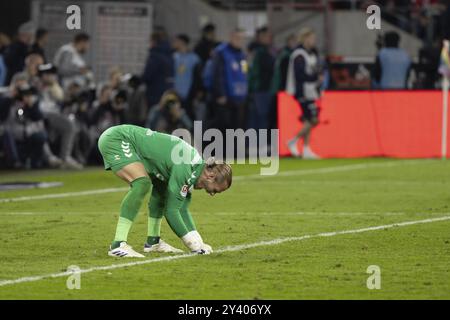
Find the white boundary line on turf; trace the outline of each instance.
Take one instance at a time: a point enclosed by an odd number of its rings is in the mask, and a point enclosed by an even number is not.
[[[273,176],[263,176],[258,174],[237,176],[232,179],[235,181],[241,181],[258,178],[273,178],[285,176],[297,176],[315,174],[321,174],[359,170],[373,168],[378,168],[389,167],[408,164],[426,163],[431,160],[425,160],[403,160],[375,163],[366,163],[349,165],[335,166],[322,168],[301,170],[294,170],[281,172]],[[51,194],[47,194],[32,196],[26,196],[11,198],[0,198],[0,203],[18,202],[38,200],[56,199],[63,198],[81,196],[87,196],[127,191],[128,187],[124,187],[120,188],[97,189],[77,192],[72,192]]]
[[[299,241],[313,238],[328,237],[339,235],[364,233],[365,232],[374,231],[419,224],[423,224],[450,220],[450,216],[444,216],[442,217],[420,220],[402,222],[384,225],[356,229],[322,233],[311,235],[307,235],[295,237],[287,237],[247,244],[233,246],[229,246],[216,250],[214,254],[220,253],[233,252],[258,247],[276,245],[288,242]],[[102,271],[135,266],[167,261],[177,260],[192,257],[200,257],[196,254],[183,254],[158,258],[111,265],[107,266],[98,266],[80,270],[76,273],[88,273],[96,271]],[[0,281],[0,287],[22,283],[39,281],[44,279],[65,277],[74,274],[70,271],[65,272],[36,276],[24,277],[12,280],[4,280]]]
[[[0,199],[0,203],[17,202],[37,200],[41,200],[54,199],[79,196],[88,196],[93,195],[110,193],[127,191],[130,188],[124,187],[116,188],[98,189],[75,192],[60,193],[52,194],[47,194],[32,196],[25,196],[13,198],[6,198]]]

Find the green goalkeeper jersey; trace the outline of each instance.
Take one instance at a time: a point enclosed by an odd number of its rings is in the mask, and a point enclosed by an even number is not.
[[[123,125],[110,128],[103,133],[99,140],[99,148],[104,160],[105,169],[117,172],[129,164],[137,162],[141,162],[144,166],[152,181],[154,186],[162,187],[167,206],[165,211],[170,211],[174,210],[179,211],[188,195],[194,186],[202,172],[205,164],[202,158],[196,149],[180,138],[170,135],[153,131],[149,129],[131,125]]]

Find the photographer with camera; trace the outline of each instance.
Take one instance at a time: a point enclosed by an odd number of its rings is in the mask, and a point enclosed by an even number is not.
[[[13,98],[3,94],[0,94],[0,150],[3,150],[6,162],[6,166],[17,169],[21,168],[22,166],[20,159],[16,142],[13,133],[11,129],[10,120],[11,111],[15,101]]]
[[[100,89],[99,98],[94,103],[94,107],[91,119],[91,125],[90,129],[91,133],[91,137],[96,141],[105,130],[111,127],[125,123],[125,114],[127,107],[127,95],[126,91],[122,90],[119,91],[114,94],[113,89],[110,85],[106,84]]]
[[[44,124],[44,117],[39,108],[39,99],[35,88],[31,87],[25,79],[16,79],[11,88],[11,96],[14,100],[10,106],[10,112],[8,121],[11,126],[11,130],[15,141],[21,144],[22,148],[22,157],[27,164],[26,167],[37,168],[42,168],[45,160],[44,146],[47,142],[47,136]]]
[[[147,120],[146,127],[156,131],[171,134],[175,129],[183,128],[192,131],[193,127],[193,123],[181,105],[181,100],[174,90],[168,90],[163,95],[159,104],[151,109]]]

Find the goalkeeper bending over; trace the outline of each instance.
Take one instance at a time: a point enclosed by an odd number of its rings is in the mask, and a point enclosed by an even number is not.
[[[144,252],[181,252],[181,250],[172,247],[160,239],[160,229],[163,216],[165,217],[170,227],[191,251],[200,254],[208,254],[212,252],[212,248],[204,243],[200,235],[197,231],[192,217],[188,209],[192,197],[191,193],[192,189],[203,189],[212,196],[226,190],[231,186],[232,178],[232,172],[230,166],[210,158],[205,162],[194,148],[180,138],[131,125],[122,125],[107,129],[99,139],[98,146],[103,157],[106,170],[111,170],[119,177],[130,185],[130,190],[124,198],[121,205],[119,219],[114,240],[111,245],[108,254],[115,257],[145,257],[127,244],[127,236],[146,195],[152,190],[149,203],[148,230],[148,236],[144,248]]]

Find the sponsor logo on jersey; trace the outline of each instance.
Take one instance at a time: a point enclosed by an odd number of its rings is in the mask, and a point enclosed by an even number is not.
[[[130,158],[134,155],[133,154],[130,149],[130,143],[129,143],[122,141],[122,142],[121,146],[125,156],[128,158]]]
[[[189,186],[187,185],[183,185],[183,187],[181,189],[180,193],[182,197],[186,197],[188,192],[189,192]]]

